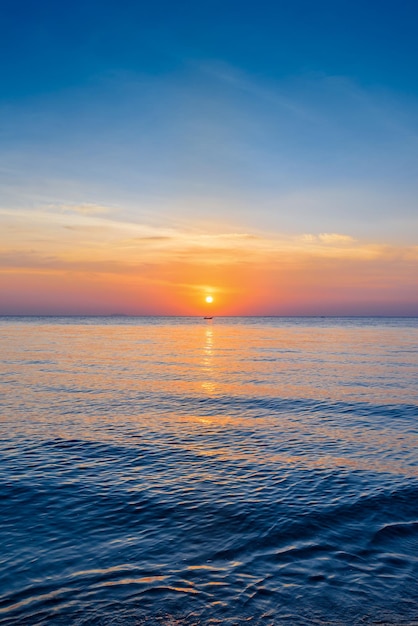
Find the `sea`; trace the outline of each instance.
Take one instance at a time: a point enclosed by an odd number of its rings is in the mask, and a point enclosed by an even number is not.
[[[110,317],[1,317],[0,326],[0,624],[9,626],[266,625],[313,626],[418,625],[418,318],[242,317]]]

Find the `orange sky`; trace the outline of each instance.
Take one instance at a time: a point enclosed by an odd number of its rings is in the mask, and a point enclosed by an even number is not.
[[[259,232],[234,232],[230,225],[211,226],[211,230],[168,228],[126,222],[98,207],[49,208],[30,212],[3,211],[2,218],[5,225],[1,235],[0,310],[1,314],[103,314],[122,313],[129,314],[198,315],[210,313],[214,315],[369,314],[418,314],[418,247],[357,240],[344,234],[331,233],[282,235]],[[207,294],[213,295],[214,303],[205,304]]]

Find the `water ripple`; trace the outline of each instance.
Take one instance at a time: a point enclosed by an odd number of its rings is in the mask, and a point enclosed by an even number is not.
[[[418,323],[413,321],[304,320],[225,320],[208,325],[196,320],[10,320],[1,322],[0,382],[8,392],[0,398],[0,544],[0,625],[174,624],[187,626],[217,624],[315,625],[418,624],[418,439],[417,424]]]

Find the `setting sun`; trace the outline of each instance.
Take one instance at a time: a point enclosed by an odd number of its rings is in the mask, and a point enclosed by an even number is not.
[[[209,295],[205,298],[206,303],[210,303],[209,304],[213,302],[213,297]]]

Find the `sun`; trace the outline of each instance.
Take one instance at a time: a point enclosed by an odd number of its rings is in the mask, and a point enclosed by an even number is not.
[[[205,297],[205,302],[209,304],[213,302],[213,297],[210,295],[209,295]]]

